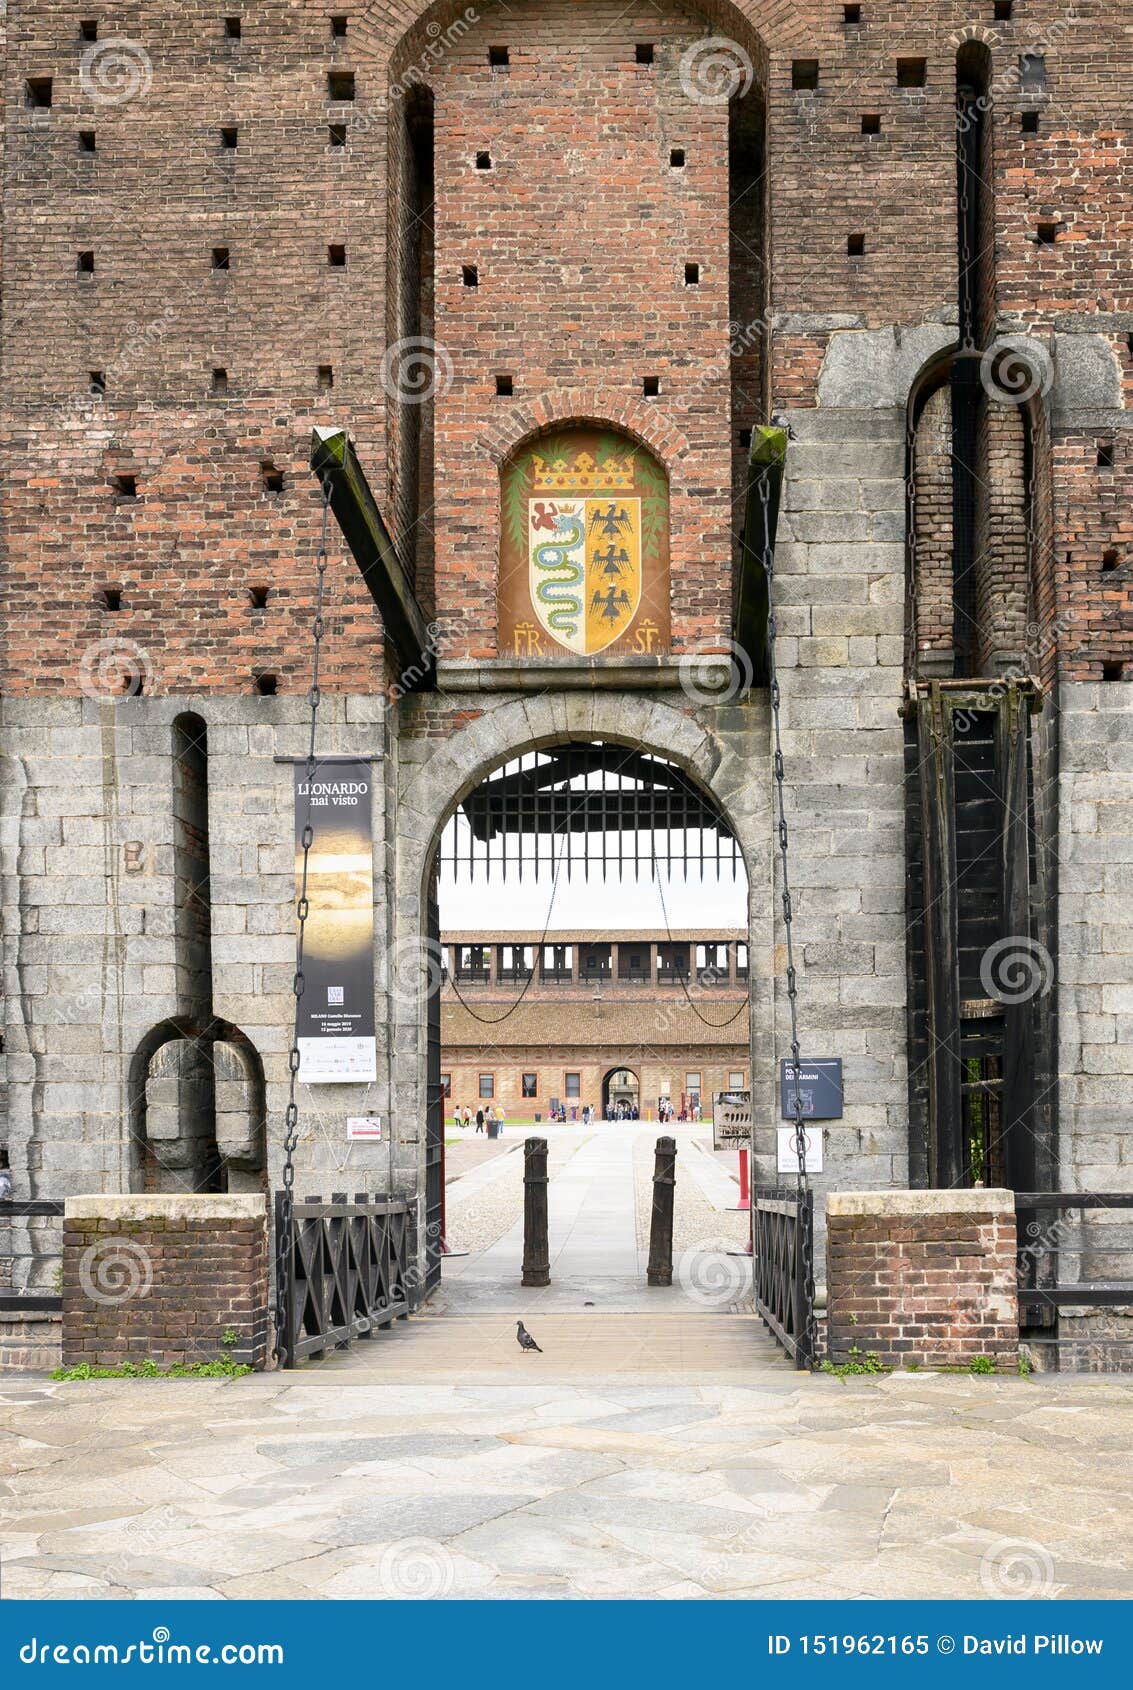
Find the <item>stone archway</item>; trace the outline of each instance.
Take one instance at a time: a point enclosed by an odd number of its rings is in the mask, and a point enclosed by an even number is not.
[[[396,1055],[391,1076],[391,1107],[401,1169],[399,1192],[424,1200],[427,1152],[425,1126],[428,1103],[428,1002],[432,971],[427,945],[432,868],[443,828],[464,797],[496,769],[519,754],[580,740],[599,741],[651,754],[681,768],[719,808],[736,836],[748,881],[749,981],[749,1045],[756,1093],[770,1099],[773,1093],[771,831],[770,788],[753,774],[752,749],[766,743],[766,706],[753,699],[728,714],[731,719],[709,731],[693,714],[657,697],[595,691],[507,697],[470,720],[462,708],[473,701],[449,694],[453,730],[437,738],[428,702],[406,701],[401,725],[396,877],[398,896],[390,902],[390,955],[398,960],[400,989],[389,994],[392,1047]],[[416,960],[418,990],[405,991],[406,958]]]

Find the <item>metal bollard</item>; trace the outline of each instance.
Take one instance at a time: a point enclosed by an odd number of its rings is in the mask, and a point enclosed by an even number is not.
[[[549,1257],[547,1139],[531,1137],[525,1140],[524,1203],[524,1244],[522,1282],[523,1286],[546,1286],[550,1284]]]
[[[672,1264],[675,1182],[676,1140],[671,1137],[661,1137],[656,1141],[649,1257],[646,1282],[652,1286],[672,1286]]]

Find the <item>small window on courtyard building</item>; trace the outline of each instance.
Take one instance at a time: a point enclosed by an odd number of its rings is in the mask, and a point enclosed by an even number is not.
[[[522,1073],[521,1096],[526,1099],[535,1099],[538,1094],[537,1073]]]
[[[734,1090],[739,1090],[744,1088],[745,1078],[743,1071],[729,1071],[728,1080],[729,1089]]]
[[[479,1073],[479,1099],[494,1099],[494,1073]]]
[[[440,1083],[443,1097],[447,1099],[452,1096],[451,1074],[447,1073],[441,1073],[440,1078]]]
[[[567,1072],[565,1076],[564,1093],[567,1098],[578,1098],[581,1094],[581,1078],[580,1073]]]

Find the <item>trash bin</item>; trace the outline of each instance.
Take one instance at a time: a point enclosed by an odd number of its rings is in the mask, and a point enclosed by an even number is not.
[[[499,1124],[498,1120],[490,1120],[487,1124],[487,1134],[490,1139],[497,1139],[499,1135]]]
[[[534,1121],[536,1124],[540,1123],[542,1119],[542,1114],[538,1111],[534,1111]]]

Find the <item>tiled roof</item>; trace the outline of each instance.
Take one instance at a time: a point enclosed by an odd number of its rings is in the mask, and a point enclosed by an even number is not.
[[[631,930],[602,929],[596,930],[569,928],[546,931],[545,942],[549,944],[577,943],[582,944],[605,941],[626,943],[707,942],[735,940],[747,941],[749,935],[746,927],[709,927],[673,929],[669,932],[653,929]],[[544,940],[543,929],[518,931],[446,929],[441,934],[442,944],[494,944],[537,943]]]
[[[738,1058],[748,1047],[747,999],[715,992],[695,998],[699,1016],[682,993],[668,1001],[651,998],[602,1002],[522,1003],[505,1019],[501,1019],[515,999],[477,997],[475,1006],[483,1021],[458,1002],[441,1002],[441,1043],[450,1054],[459,1048],[542,1048],[615,1046],[637,1049],[718,1046],[734,1048]]]

